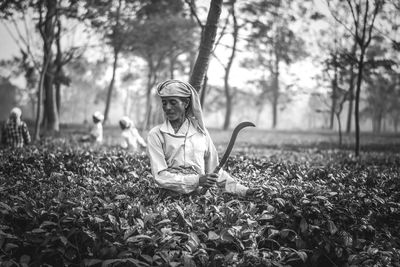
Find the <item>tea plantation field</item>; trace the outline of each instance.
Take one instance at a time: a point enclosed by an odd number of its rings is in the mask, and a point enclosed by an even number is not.
[[[364,151],[358,159],[352,153],[351,135],[345,138],[345,145],[339,148],[336,144],[338,136],[328,133],[299,133],[243,131],[225,169],[246,185],[263,187],[263,195],[260,199],[242,198],[226,194],[214,189],[205,195],[188,195],[177,198],[163,197],[152,180],[148,158],[145,153],[129,154],[119,148],[115,139],[119,131],[111,129],[104,130],[108,137],[103,147],[93,147],[78,142],[74,130],[55,139],[45,139],[40,143],[15,151],[0,149],[0,266],[305,266],[400,266],[400,159],[398,138],[394,135],[382,136],[363,136]],[[211,134],[222,155],[231,133],[213,130]]]

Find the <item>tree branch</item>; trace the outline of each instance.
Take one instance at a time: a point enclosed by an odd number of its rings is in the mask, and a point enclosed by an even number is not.
[[[193,8],[193,4],[189,1],[191,0],[185,0],[185,2],[189,5],[192,16],[195,17],[196,20],[198,24],[201,28],[202,30],[205,27],[199,18],[194,7]]]

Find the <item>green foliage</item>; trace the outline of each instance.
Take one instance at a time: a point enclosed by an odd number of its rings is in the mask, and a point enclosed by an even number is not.
[[[299,153],[285,152],[268,157],[233,156],[228,162],[227,170],[247,185],[261,186],[265,192],[262,199],[241,198],[214,191],[206,195],[183,196],[176,198],[168,197],[155,186],[151,177],[148,158],[144,155],[131,155],[113,148],[97,149],[79,146],[71,141],[45,141],[37,147],[28,147],[18,151],[4,150],[0,152],[0,262],[5,266],[104,266],[342,266],[397,266],[400,262],[400,242],[399,235],[400,205],[399,156],[370,153],[357,160],[341,152],[308,150]]]

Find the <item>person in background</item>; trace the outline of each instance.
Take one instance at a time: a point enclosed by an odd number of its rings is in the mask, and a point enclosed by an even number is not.
[[[97,111],[92,115],[93,123],[89,130],[89,135],[82,136],[79,141],[85,142],[102,143],[103,139],[103,128],[102,123],[104,119],[104,116],[98,111]]]
[[[122,131],[121,135],[122,137],[121,147],[132,153],[139,152],[141,147],[142,148],[146,148],[147,146],[145,140],[142,138],[134,124],[132,120],[128,119],[130,118],[126,116],[123,116],[119,122],[120,127]]]
[[[30,134],[26,123],[23,121],[21,119],[22,112],[20,108],[14,107],[10,112],[8,120],[5,123],[2,128],[1,143],[3,146],[15,148],[20,148],[24,146],[30,144],[31,140]]]
[[[167,80],[157,86],[157,94],[161,97],[162,106],[166,119],[163,124],[154,127],[148,134],[148,153],[150,160],[152,174],[158,186],[165,189],[173,195],[180,194],[188,194],[194,192],[202,192],[201,188],[207,188],[217,186],[226,192],[242,196],[254,196],[259,197],[262,193],[261,189],[255,188],[249,188],[240,184],[224,170],[220,170],[219,173],[212,173],[219,163],[218,154],[207,130],[204,125],[202,112],[198,94],[190,84],[177,80]]]

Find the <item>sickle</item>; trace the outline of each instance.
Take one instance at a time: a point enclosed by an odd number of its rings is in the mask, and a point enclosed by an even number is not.
[[[251,122],[241,122],[241,123],[237,125],[233,131],[227,148],[218,166],[214,169],[213,173],[218,173],[220,169],[224,166],[227,161],[232,150],[238,134],[243,128],[251,126],[251,127],[255,127],[255,125]],[[208,189],[209,188],[203,187],[201,191],[201,194],[205,194]]]
[[[220,169],[224,166],[232,150],[238,134],[243,128],[251,126],[254,127],[256,126],[251,122],[242,122],[236,126],[232,134],[227,148],[219,164],[215,169],[213,173],[218,173]]]

